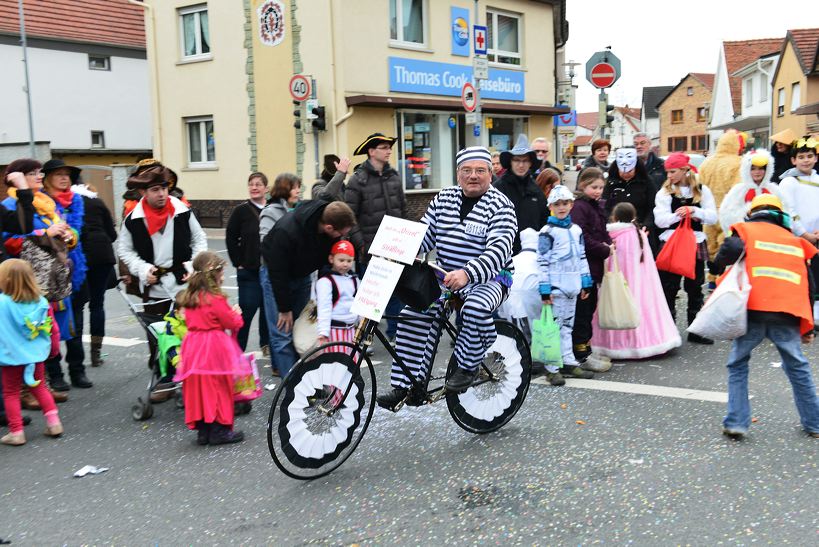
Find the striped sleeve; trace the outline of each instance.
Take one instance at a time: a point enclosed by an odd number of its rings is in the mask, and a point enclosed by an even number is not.
[[[428,253],[435,247],[437,231],[437,212],[438,208],[439,194],[431,201],[421,221],[428,226],[428,228],[425,235],[419,253]]]
[[[488,192],[490,217],[487,227],[486,242],[485,250],[478,256],[468,261],[464,268],[473,283],[483,283],[491,280],[504,268],[511,268],[510,263],[512,255],[512,248],[517,230],[517,221],[513,206],[507,197],[493,189]]]

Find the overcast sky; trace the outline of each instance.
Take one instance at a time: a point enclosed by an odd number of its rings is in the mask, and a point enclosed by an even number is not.
[[[744,2],[716,0],[690,0],[677,2],[621,0],[603,3],[573,0],[567,3],[567,18],[570,24],[569,39],[566,46],[566,59],[583,63],[575,68],[576,102],[578,112],[597,111],[598,91],[585,79],[585,63],[594,52],[604,50],[608,45],[621,62],[621,77],[608,91],[610,104],[640,108],[643,86],[675,85],[689,72],[715,73],[721,41],[784,37],[788,29],[819,28],[819,4],[812,1],[775,1],[749,0]]]

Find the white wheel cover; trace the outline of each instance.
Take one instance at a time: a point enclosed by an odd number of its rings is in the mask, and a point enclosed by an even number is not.
[[[466,412],[473,417],[485,421],[490,422],[503,414],[510,406],[512,402],[517,395],[517,391],[522,382],[523,368],[521,364],[522,357],[517,346],[517,342],[514,338],[498,334],[496,340],[487,353],[495,352],[503,356],[506,374],[504,379],[500,382],[498,392],[490,398],[478,398],[479,390],[488,384],[471,387],[465,392],[459,395],[459,402]]]
[[[315,434],[308,429],[304,409],[310,406],[306,397],[314,395],[316,390],[322,390],[325,385],[338,387],[347,386],[351,381],[351,374],[345,365],[338,363],[323,363],[319,368],[306,373],[294,389],[294,398],[288,407],[289,420],[286,427],[290,435],[289,443],[301,457],[319,459],[336,450],[337,446],[348,439],[349,429],[355,421],[355,413],[359,408],[357,397],[359,391],[357,385],[353,384],[343,406],[333,415],[336,420],[335,426],[325,433]]]

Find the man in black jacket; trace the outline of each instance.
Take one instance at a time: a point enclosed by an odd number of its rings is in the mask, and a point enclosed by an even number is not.
[[[634,148],[636,149],[638,157],[645,167],[649,177],[654,187],[655,192],[659,191],[667,177],[664,165],[664,160],[655,155],[651,150],[652,143],[650,138],[646,133],[640,132],[634,134],[633,139]]]
[[[260,270],[260,214],[266,203],[265,199],[268,183],[267,177],[262,172],[255,172],[250,175],[247,183],[249,199],[234,208],[227,223],[226,234],[226,246],[230,260],[237,271],[238,297],[244,323],[236,337],[243,352],[246,348],[251,325],[257,310],[260,310],[258,329],[261,347],[265,348],[270,343],[259,274]]]
[[[282,335],[272,338],[270,352],[275,365],[281,376],[285,377],[298,358],[292,343],[292,327],[294,321],[309,299],[310,285],[309,275],[328,263],[328,257],[333,243],[347,235],[355,224],[355,216],[349,206],[342,202],[330,202],[322,200],[307,201],[280,219],[262,241],[261,249],[275,297],[276,308],[265,312],[278,315],[277,327]]]
[[[508,197],[514,206],[517,219],[517,231],[513,246],[513,255],[519,253],[521,249],[519,232],[527,228],[531,228],[538,231],[544,226],[549,215],[549,211],[546,197],[537,185],[531,175],[533,166],[540,165],[536,153],[529,149],[528,142],[525,135],[520,135],[513,149],[500,153],[500,160],[502,167],[507,170],[502,177],[494,184],[495,188]]]

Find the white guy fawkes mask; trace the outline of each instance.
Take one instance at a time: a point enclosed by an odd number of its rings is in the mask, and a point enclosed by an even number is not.
[[[637,154],[635,148],[621,148],[616,151],[616,162],[620,171],[623,172],[630,172],[635,168],[637,160]]]

